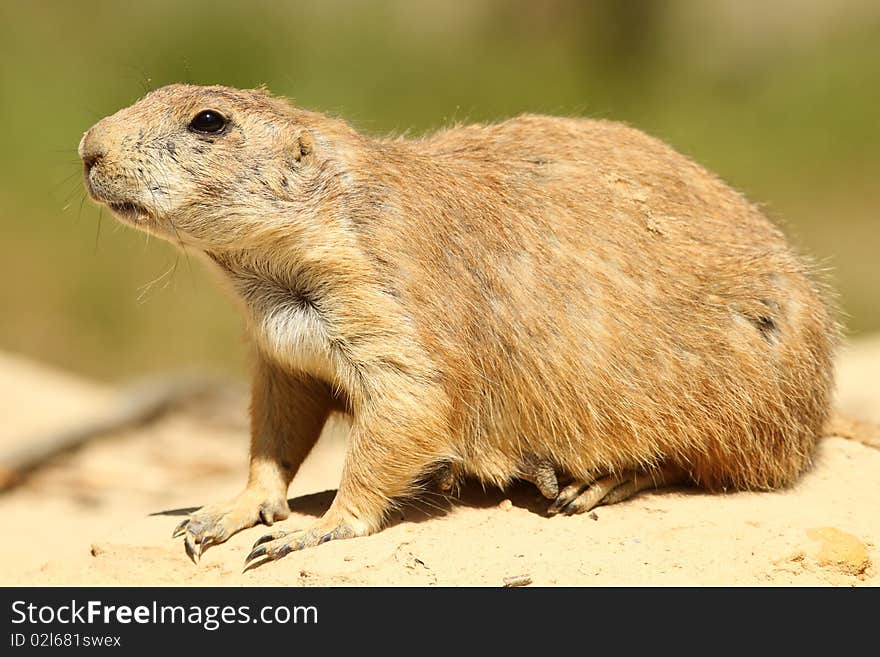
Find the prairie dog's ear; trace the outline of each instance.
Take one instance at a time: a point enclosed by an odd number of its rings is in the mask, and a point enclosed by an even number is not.
[[[302,128],[298,130],[291,146],[291,151],[290,155],[292,159],[292,163],[300,164],[308,162],[313,152],[313,139],[308,130]]]

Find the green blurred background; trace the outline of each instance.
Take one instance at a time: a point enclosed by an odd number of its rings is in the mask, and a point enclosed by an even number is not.
[[[764,205],[798,245],[832,271],[851,335],[880,329],[880,229],[880,3],[875,0],[553,1],[454,0],[282,2],[71,1],[67,2],[0,0],[0,221],[2,240],[0,349],[22,353],[105,380],[118,380],[153,371],[195,367],[236,375],[243,372],[245,351],[240,322],[231,304],[196,258],[120,225],[85,199],[76,149],[81,134],[99,118],[133,102],[151,88],[176,81],[249,87],[263,84],[303,106],[343,116],[365,131],[378,134],[427,131],[455,121],[492,121],[526,111],[622,119],[670,142]]]

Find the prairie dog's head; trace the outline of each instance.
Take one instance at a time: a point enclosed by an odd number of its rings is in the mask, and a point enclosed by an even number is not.
[[[108,206],[118,218],[164,238],[208,248],[234,244],[260,228],[260,221],[281,209],[286,200],[295,199],[310,176],[315,176],[313,135],[305,124],[310,113],[296,111],[286,102],[260,90],[241,90],[219,86],[205,87],[175,84],[157,89],[133,105],[99,121],[83,137],[79,145],[87,189],[93,199]]]

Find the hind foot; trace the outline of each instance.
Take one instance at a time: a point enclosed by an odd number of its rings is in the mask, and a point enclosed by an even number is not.
[[[521,467],[521,478],[535,485],[544,497],[552,500],[558,497],[559,491],[557,476],[553,464],[549,461],[541,461],[534,458],[527,458]]]
[[[559,492],[558,482],[556,472],[552,462],[548,460],[541,460],[536,457],[526,457],[520,465],[516,476],[535,485],[544,497],[551,500],[556,498]],[[444,462],[431,474],[430,481],[434,487],[444,494],[457,495],[464,480],[464,472],[460,465],[450,462]]]
[[[687,478],[685,471],[678,467],[668,465],[652,470],[628,470],[618,475],[609,475],[590,481],[575,481],[563,488],[548,509],[548,515],[555,515],[559,513],[571,515],[588,511],[597,506],[612,504],[625,500],[643,490],[665,487],[683,483]]]
[[[431,485],[445,495],[451,495],[455,496],[459,491],[464,478],[463,472],[456,464],[449,462],[444,462],[438,466],[436,470],[431,474],[430,479]]]

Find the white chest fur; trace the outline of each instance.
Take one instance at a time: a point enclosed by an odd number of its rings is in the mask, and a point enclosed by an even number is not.
[[[306,294],[245,271],[227,269],[225,269],[246,309],[250,332],[265,355],[292,370],[303,372],[332,384],[339,384],[342,364],[338,353],[332,348],[326,320],[317,304]]]
[[[252,331],[266,354],[294,370],[301,371],[331,383],[335,383],[339,381],[337,357],[332,350],[324,321],[312,306],[295,302],[275,304],[268,308],[252,308]]]

